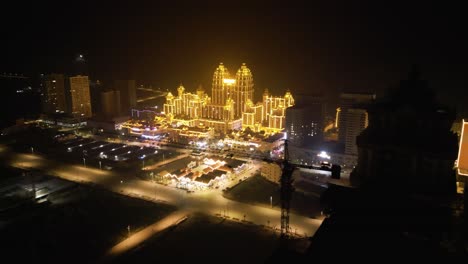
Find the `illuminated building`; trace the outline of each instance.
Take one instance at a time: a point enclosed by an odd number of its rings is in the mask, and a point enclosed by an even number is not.
[[[275,183],[279,183],[280,182],[280,178],[282,173],[282,169],[280,165],[276,163],[274,163],[264,162],[266,161],[262,162],[261,171],[261,176],[262,176],[268,180]]]
[[[186,93],[184,87],[181,85],[177,88],[178,94],[176,97],[170,92],[166,95],[166,102],[163,107],[164,107],[164,113],[167,115],[177,119],[197,119],[202,117],[203,107],[209,103],[211,99],[204,93],[203,89],[199,88],[198,89],[196,94],[190,93]]]
[[[121,110],[125,113],[129,113],[132,108],[136,106],[136,89],[135,80],[116,80],[114,83],[114,87],[112,87],[120,92],[121,103]]]
[[[292,145],[297,146],[305,146],[310,147],[318,144],[322,141],[323,135],[323,127],[325,106],[324,105],[322,96],[318,96],[300,95],[293,106],[286,109],[286,125],[287,137]]]
[[[347,113],[346,124],[345,152],[345,154],[352,155],[357,155],[358,153],[356,142],[356,138],[368,125],[368,114],[365,109],[353,108],[349,108]]]
[[[254,100],[253,95],[254,97],[254,90],[253,86],[254,86],[252,73],[244,62],[238,70],[236,74],[235,86],[232,97],[234,101],[235,111],[235,118],[242,117],[242,113],[246,104],[249,100],[252,101]]]
[[[265,128],[279,132],[280,131],[285,128],[285,119],[286,109],[294,105],[294,99],[288,90],[283,97],[277,96],[271,96],[266,89],[263,94],[263,98],[262,107],[263,105],[262,114],[262,122]]]
[[[458,181],[460,192],[464,191],[465,205],[466,207],[468,204],[468,195],[467,191],[468,177],[468,122],[464,120],[462,121],[461,136],[460,134],[459,148],[457,162]]]
[[[50,74],[43,77],[43,91],[42,98],[43,112],[48,114],[59,113],[63,113],[68,112],[68,107],[66,97],[67,90],[66,83],[66,77],[62,74]]]
[[[79,76],[70,77],[70,90],[71,98],[72,114],[78,117],[83,117],[88,118],[92,116],[90,96],[90,90],[88,76],[84,76],[78,75]]]
[[[357,154],[357,149],[355,145],[355,137],[366,127],[364,119],[362,115],[361,111],[356,111],[351,109],[361,109],[365,111],[368,105],[374,102],[376,98],[376,95],[371,93],[342,93],[340,96],[340,104],[337,110],[336,119],[336,124],[339,130],[338,135],[338,142],[345,146],[345,153],[352,154]],[[348,134],[348,128],[352,130]]]
[[[227,68],[221,63],[216,69],[213,75],[212,90],[212,103],[215,105],[224,105],[226,101],[230,96],[233,88],[233,82],[231,81],[229,72]]]
[[[243,63],[236,74],[236,78],[232,80],[227,68],[222,63],[214,70],[212,85],[212,97],[210,98],[200,87],[196,93],[187,93],[181,84],[178,88],[176,97],[170,91],[166,97],[166,102],[164,105],[164,112],[169,122],[181,125],[194,126],[205,126],[212,127],[217,131],[226,132],[229,130],[238,130],[244,128],[249,127],[255,131],[265,130],[271,132],[278,132],[285,128],[285,109],[294,105],[294,99],[289,91],[283,96],[274,97],[266,93],[263,98],[263,102],[255,104],[253,102],[254,89],[253,76],[249,68]]]

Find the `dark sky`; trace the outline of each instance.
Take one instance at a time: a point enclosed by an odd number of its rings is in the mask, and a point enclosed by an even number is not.
[[[200,83],[209,91],[212,74],[219,62],[223,62],[233,74],[244,61],[253,71],[257,96],[265,87],[278,94],[289,88],[293,93],[306,92],[322,92],[331,99],[341,90],[372,90],[381,95],[383,89],[398,82],[415,63],[419,64],[423,74],[445,103],[461,106],[467,97],[468,55],[467,25],[462,6],[451,4],[437,5],[424,1],[398,5],[391,1],[378,1],[374,4],[360,1],[346,1],[324,5],[306,3],[288,6],[265,1],[263,5],[236,1],[198,2],[194,4],[158,4],[151,1],[146,5],[134,2],[122,5],[115,2],[110,5],[81,2],[68,3],[64,1],[48,4],[42,0],[37,6],[21,3],[2,7],[1,23],[3,52],[0,61],[0,71],[26,73],[70,71],[74,55],[82,53],[86,57],[92,78],[106,81],[119,78],[130,78],[159,87],[174,90],[181,81],[191,91]]]

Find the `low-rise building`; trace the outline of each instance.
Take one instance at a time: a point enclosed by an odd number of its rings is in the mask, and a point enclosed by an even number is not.
[[[261,176],[272,182],[279,183],[282,172],[282,170],[279,164],[275,163],[267,162],[262,162],[261,172]]]

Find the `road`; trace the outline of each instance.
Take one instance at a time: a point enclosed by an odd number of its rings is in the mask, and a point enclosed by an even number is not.
[[[186,210],[179,210],[172,213],[162,219],[138,232],[130,235],[129,237],[118,244],[109,250],[105,257],[105,261],[109,261],[118,256],[136,247],[157,233],[171,226],[175,225],[183,219],[187,217],[190,212]]]
[[[276,228],[280,228],[280,210],[273,208],[259,206],[242,203],[226,199],[222,195],[218,190],[208,190],[203,192],[193,193],[188,193],[182,190],[161,185],[147,181],[140,180],[135,177],[124,176],[113,171],[107,171],[75,165],[63,164],[53,161],[48,160],[40,156],[31,154],[26,154],[8,153],[11,158],[11,165],[15,167],[24,168],[34,168],[42,171],[50,175],[59,177],[67,180],[99,186],[118,193],[151,201],[165,203],[177,206],[182,210],[187,209],[194,211],[201,212],[213,215],[224,215],[230,218],[236,218],[240,220],[244,220],[260,225],[268,225]],[[321,224],[322,220],[310,218],[294,214],[290,214],[290,226],[292,231],[296,231],[298,235],[312,236]],[[1,152],[9,151],[5,147],[0,147]]]

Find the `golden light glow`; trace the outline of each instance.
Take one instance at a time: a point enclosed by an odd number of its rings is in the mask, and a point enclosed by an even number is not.
[[[235,84],[236,80],[234,79],[229,79],[225,78],[224,80],[223,78],[223,83],[229,85]]]
[[[460,135],[459,151],[457,161],[458,172],[459,174],[464,176],[468,176],[468,134],[466,134],[468,127],[468,122],[464,121],[463,119],[461,137]]]

